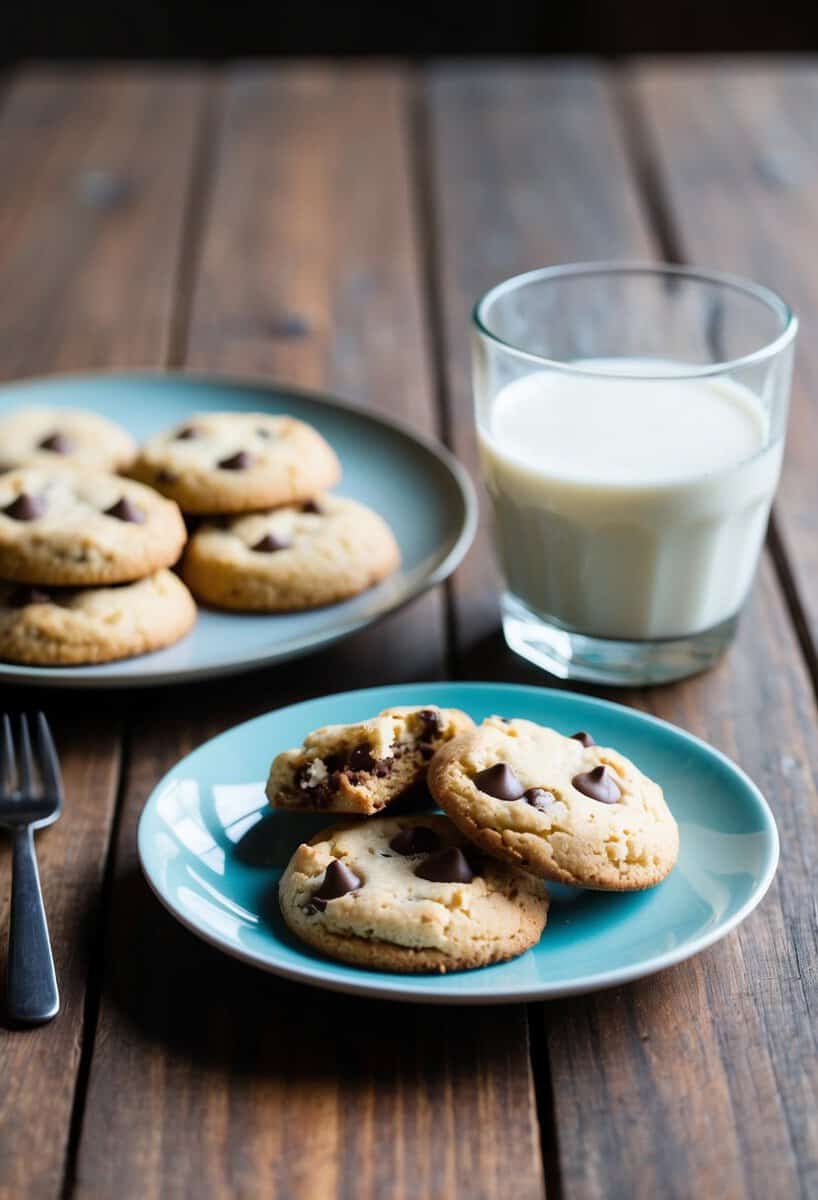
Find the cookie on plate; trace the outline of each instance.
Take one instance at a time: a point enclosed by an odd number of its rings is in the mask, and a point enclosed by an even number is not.
[[[447,818],[433,814],[410,817],[386,817],[326,830],[298,848],[278,884],[280,907],[287,925],[304,942],[333,958],[365,967],[395,972],[428,973],[467,969],[511,959],[537,943],[547,920],[548,898],[543,882],[507,864],[477,855]]]
[[[429,706],[421,707],[397,707],[386,710],[374,718],[353,724],[327,726],[309,734],[300,748],[282,752],[273,761],[267,785],[267,797],[274,807],[353,813],[367,816],[379,812],[388,804],[423,784],[429,760],[437,749],[459,733],[474,726],[471,720],[463,711]]]
[[[85,469],[114,472],[126,470],[134,460],[137,450],[136,442],[128,432],[105,417],[90,411],[44,406],[25,406],[0,416],[0,470],[4,471],[20,465],[38,463],[44,465],[59,463]]]
[[[153,437],[144,444],[132,469],[133,476],[178,502],[184,512],[192,514],[221,514],[245,512],[305,501],[339,481],[341,468],[334,451],[314,428],[289,416],[258,413],[226,412],[193,415],[182,425]]]
[[[660,788],[617,751],[597,746],[586,732],[569,737],[529,721],[493,717],[444,746],[431,762],[428,781],[433,797],[468,838],[485,851],[550,880],[600,890],[639,890],[658,884],[671,870],[678,856],[678,829]]]
[[[27,585],[0,584],[0,659],[17,663],[46,666],[97,664],[143,654],[172,644],[188,633],[195,623],[196,611],[194,602],[184,584],[170,571],[162,570],[135,583],[77,590],[40,588]]]
[[[179,507],[145,486],[113,475],[32,465],[0,475],[0,578],[38,584],[86,586],[132,581],[176,562],[187,537]]]
[[[195,595],[204,602],[226,609],[267,612],[305,609],[337,602],[362,592],[391,574],[400,564],[400,552],[390,528],[379,515],[356,501],[324,494],[299,506],[287,506],[266,512],[245,515],[202,526],[191,539],[184,561],[184,578]]]

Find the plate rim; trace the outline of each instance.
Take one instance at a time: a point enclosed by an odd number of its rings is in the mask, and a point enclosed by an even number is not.
[[[137,831],[137,852],[143,876],[160,903],[181,925],[203,941],[231,957],[282,978],[336,992],[407,1003],[481,1005],[537,1002],[596,992],[646,978],[693,957],[718,942],[740,925],[760,904],[773,882],[780,859],[780,837],[773,812],[763,793],[746,772],[725,753],[698,736],[662,718],[612,701],[556,688],[491,681],[436,680],[382,685],[319,696],[275,708],[236,724],[209,739],[179,759],[152,788],[140,814]],[[361,970],[361,981],[325,978],[322,961],[295,967],[275,965],[255,952],[238,948],[197,926],[164,894],[148,869],[144,844],[147,837],[147,809],[182,764],[201,750],[233,735],[237,730],[268,719],[271,715],[312,705],[319,700],[364,699],[389,692],[404,692],[408,689],[440,689],[453,687],[472,692],[487,688],[509,695],[552,693],[576,707],[626,713],[640,724],[665,729],[728,768],[744,785],[762,817],[767,840],[767,859],[764,872],[744,903],[730,917],[690,941],[638,963],[577,977],[566,984],[514,988],[498,987],[478,993],[465,993],[457,991],[458,972],[442,976],[440,991],[411,991],[411,976],[397,973],[389,981],[367,982],[367,973]]]
[[[467,469],[444,443],[431,435],[416,431],[407,420],[370,409],[364,404],[346,399],[329,390],[325,392],[299,385],[280,383],[252,373],[224,373],[198,369],[147,367],[123,369],[97,368],[81,371],[56,372],[0,381],[0,400],[7,391],[50,383],[113,380],[163,382],[189,382],[249,390],[258,389],[310,400],[381,425],[404,437],[430,454],[453,481],[462,503],[462,519],[458,534],[449,550],[433,570],[418,579],[394,601],[373,616],[350,618],[331,630],[308,637],[289,650],[246,661],[172,670],[150,670],[137,674],[97,674],[93,663],[75,667],[50,667],[0,662],[0,683],[19,686],[39,686],[56,689],[118,689],[180,684],[201,680],[248,673],[301,657],[329,646],[396,613],[455,572],[473,544],[479,521],[479,504],[476,487]],[[116,669],[118,663],[101,664]]]

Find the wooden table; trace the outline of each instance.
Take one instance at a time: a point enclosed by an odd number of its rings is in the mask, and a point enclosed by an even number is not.
[[[742,272],[778,287],[804,316],[787,464],[765,556],[737,644],[716,671],[681,685],[617,697],[690,728],[739,760],[770,797],[783,838],[781,871],[762,907],[734,935],[694,960],[634,986],[546,1005],[440,1010],[355,1000],[286,984],[219,955],[176,925],[149,894],[137,867],[134,830],[143,801],[162,771],[205,738],[263,710],[329,690],[419,678],[498,678],[550,684],[505,649],[498,630],[495,572],[485,530],[451,584],[341,647],[271,672],[154,693],[41,697],[55,719],[70,801],[63,821],[39,838],[40,860],[63,994],[60,1019],[34,1033],[0,1031],[0,1197],[178,1197],[518,1198],[811,1197],[818,1195],[818,938],[816,914],[818,743],[814,689],[818,667],[818,356],[813,315],[818,311],[818,63],[663,60],[608,68],[585,62],[428,67],[246,64],[223,68],[27,70],[6,80],[0,104],[0,372],[4,378],[90,367],[164,366],[252,373],[339,392],[443,437],[473,469],[467,342],[470,302],[492,281],[537,264],[602,257],[689,259]],[[0,922],[6,923],[8,856],[2,846]],[[6,705],[40,700],[7,693]]]

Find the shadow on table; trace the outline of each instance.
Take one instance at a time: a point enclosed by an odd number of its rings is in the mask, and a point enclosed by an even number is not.
[[[196,1069],[265,1075],[343,1079],[346,1084],[419,1071],[429,1085],[452,1070],[452,1062],[472,1063],[490,1057],[516,1055],[525,1041],[519,1037],[525,1009],[518,1005],[514,1019],[497,1021],[498,1009],[421,1006],[368,999],[321,991],[280,979],[234,960],[206,945],[176,923],[151,894],[136,867],[123,876],[115,887],[113,941],[108,944],[109,967],[103,997],[99,1043],[114,1056],[117,1038],[132,1042],[134,1035],[152,1044],[149,1056],[191,1060]]]

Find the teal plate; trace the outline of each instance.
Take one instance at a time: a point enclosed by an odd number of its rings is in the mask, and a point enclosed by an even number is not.
[[[334,447],[343,465],[343,478],[336,491],[375,508],[390,523],[402,551],[401,570],[374,588],[346,602],[308,612],[270,615],[233,614],[200,608],[198,623],[190,636],[168,649],[145,656],[98,666],[44,668],[0,663],[0,682],[33,682],[50,686],[127,687],[187,681],[269,665],[323,647],[387,615],[452,573],[473,540],[477,517],[476,497],[467,473],[444,447],[413,432],[408,426],[330,397],[248,381],[174,373],[99,374],[38,379],[0,386],[0,414],[18,405],[37,404],[88,408],[120,422],[139,439],[189,418],[192,413],[219,410],[287,412],[314,425]]]
[[[610,703],[554,690],[499,684],[432,683],[370,689],[316,699],[266,714],[217,737],[180,761],[154,790],[141,816],[138,837],[140,859],[147,879],[160,900],[184,926],[228,954],[288,978],[339,991],[427,1003],[487,1003],[534,1000],[591,991],[646,976],[692,956],[724,936],[752,911],[769,887],[777,866],[779,843],[773,815],[755,784],[720,752],[665,722]],[[599,743],[615,746],[661,783],[681,830],[681,857],[667,881],[647,892],[616,895],[554,886],[548,924],[539,945],[509,963],[435,977],[374,972],[326,960],[297,941],[284,926],[277,907],[277,879],[296,845],[332,821],[327,816],[265,812],[263,786],[273,755],[300,742],[308,731],[325,724],[361,720],[392,704],[427,704],[462,707],[478,722],[492,713],[531,719],[569,733],[587,728]]]

